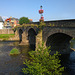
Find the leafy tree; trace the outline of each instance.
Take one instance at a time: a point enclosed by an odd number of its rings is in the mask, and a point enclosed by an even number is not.
[[[22,17],[19,19],[19,23],[20,25],[25,24],[30,22],[28,18],[26,17]]]
[[[43,43],[41,47],[39,45],[39,48],[35,51],[33,51],[29,52],[29,54],[31,57],[31,62],[30,60],[26,60],[23,64],[24,64],[28,67],[26,68],[24,68],[22,69],[24,74],[35,75],[62,75],[62,71],[64,71],[64,67],[61,67],[60,61],[58,56],[59,56],[58,52],[55,53],[57,54],[51,55],[50,56],[51,49],[50,51],[50,47],[45,48]]]

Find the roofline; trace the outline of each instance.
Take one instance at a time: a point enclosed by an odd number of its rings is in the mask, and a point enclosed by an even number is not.
[[[65,19],[61,20],[50,20],[51,22],[54,21],[52,22],[57,21],[75,21],[75,19]],[[46,20],[45,22],[47,22]]]
[[[53,20],[43,21],[46,22],[52,22],[63,21],[75,21],[75,19],[65,19],[61,20]],[[37,21],[35,22],[40,22],[38,21]]]

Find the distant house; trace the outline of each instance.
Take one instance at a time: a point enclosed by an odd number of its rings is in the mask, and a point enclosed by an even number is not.
[[[12,28],[18,25],[19,25],[19,20],[17,18],[13,18],[11,17],[7,19],[4,21],[4,27],[7,28]]]
[[[33,22],[33,20],[31,19],[28,20],[31,22]]]
[[[3,27],[3,20],[1,16],[0,17],[0,29],[4,28]]]

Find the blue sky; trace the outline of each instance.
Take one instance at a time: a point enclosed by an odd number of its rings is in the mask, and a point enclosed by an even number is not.
[[[38,10],[39,10],[41,5],[43,6],[44,13],[43,14],[45,22],[46,21],[55,20],[70,19],[75,19],[75,0],[0,0],[0,17],[1,15],[4,19],[4,16],[6,18],[11,16],[20,19],[18,18],[25,16],[23,17],[28,17],[29,19],[33,19],[33,21],[39,21],[40,17],[40,13],[39,15]]]

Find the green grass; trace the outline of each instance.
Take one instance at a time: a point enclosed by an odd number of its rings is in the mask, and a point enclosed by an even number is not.
[[[10,55],[16,55],[20,54],[20,51],[16,48],[14,48],[10,51]]]
[[[7,39],[11,37],[14,37],[15,34],[0,34],[0,39]]]
[[[72,38],[72,40],[75,40],[75,38]]]

